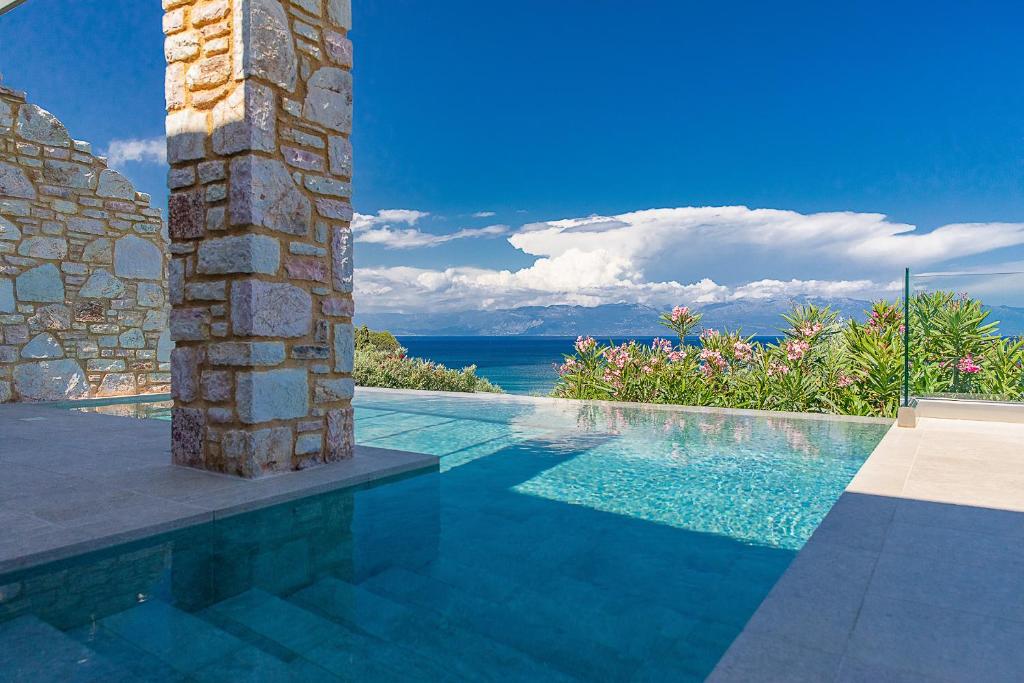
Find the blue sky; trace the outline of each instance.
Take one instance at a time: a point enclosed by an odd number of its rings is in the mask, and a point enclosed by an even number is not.
[[[885,293],[907,262],[919,269],[1007,267],[1024,261],[1024,64],[1019,48],[1024,5],[1008,2],[648,2],[575,1],[355,0],[353,39],[356,45],[355,206],[365,217],[357,225],[360,306],[413,310],[427,301],[450,308],[572,302],[699,300],[822,292],[853,295]],[[31,100],[56,113],[76,136],[103,150],[120,141],[160,141],[163,122],[161,9],[157,0],[31,0],[0,19],[0,67],[7,85],[28,90]],[[165,169],[153,156],[119,165],[162,206]],[[115,151],[155,147],[116,144]],[[731,207],[716,212],[688,207]]]

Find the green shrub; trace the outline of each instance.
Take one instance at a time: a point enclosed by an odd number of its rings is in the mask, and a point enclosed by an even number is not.
[[[355,348],[358,350],[374,349],[387,352],[398,353],[402,351],[402,347],[396,338],[389,331],[377,331],[371,330],[365,325],[354,330]]]
[[[365,325],[355,331],[356,345],[353,376],[358,386],[443,391],[501,393],[501,388],[476,375],[476,366],[471,365],[460,370],[450,369],[442,365],[421,359],[407,357],[406,351],[389,332],[369,330]]]
[[[617,346],[600,344],[590,337],[577,339],[574,353],[565,357],[553,395],[560,397],[878,416],[894,416],[898,408],[903,379],[903,308],[881,300],[872,305],[865,322],[843,321],[827,307],[799,306],[784,317],[784,334],[776,344],[761,344],[737,331],[702,330],[700,348],[686,346],[682,340],[700,323],[701,315],[681,306],[662,316],[662,324],[673,331],[679,342],[657,339],[649,346],[631,342]],[[1011,400],[1024,400],[1024,341],[1001,338],[980,301],[944,292],[915,295],[911,303],[911,390],[915,393],[981,394]]]

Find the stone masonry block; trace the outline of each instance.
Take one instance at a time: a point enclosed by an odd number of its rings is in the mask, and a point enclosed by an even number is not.
[[[285,361],[285,345],[281,342],[220,342],[208,346],[208,358],[211,365],[218,366],[243,366],[250,367],[279,365]]]
[[[270,283],[257,280],[238,281],[232,286],[231,299],[232,326],[235,335],[292,338],[309,334],[312,327],[312,298],[308,292],[296,286],[284,283]]]
[[[237,87],[223,100],[213,108],[213,134],[212,139],[214,151],[223,155],[229,155],[245,151],[258,151],[271,152],[275,151],[277,142],[276,129],[276,101],[274,93],[270,88],[255,82],[245,82]]]
[[[338,227],[334,229],[332,235],[332,270],[333,286],[336,291],[349,294],[353,289],[353,243],[351,229]]]
[[[352,118],[352,77],[350,72],[336,67],[324,67],[317,70],[307,82],[307,92],[303,106],[303,117],[334,131],[347,133],[351,130]]]
[[[280,245],[277,240],[264,235],[248,234],[205,240],[199,245],[198,254],[197,272],[203,274],[254,273],[272,275],[278,271],[280,264]]]
[[[303,236],[309,233],[311,221],[311,206],[309,201],[297,186],[284,164],[278,160],[247,155],[233,158],[230,165],[230,221],[233,226],[255,225],[290,234]]]
[[[354,410],[350,407],[331,410],[327,412],[327,440],[324,457],[327,462],[333,462],[352,457],[355,443],[354,430]]]
[[[202,467],[205,446],[206,421],[204,412],[200,409],[177,407],[172,408],[172,459],[175,464],[193,467]]]
[[[171,351],[171,389],[172,397],[184,403],[192,403],[199,395],[199,379],[200,367],[205,354],[202,347],[191,347],[179,346]]]
[[[352,323],[340,323],[334,325],[334,349],[335,353],[334,366],[335,372],[346,373],[351,373],[353,370],[354,358],[354,332]]]
[[[168,228],[171,239],[180,240],[190,240],[202,238],[205,234],[205,216],[206,204],[201,191],[196,190],[185,192],[177,192],[171,195],[169,202],[169,221]]]
[[[293,446],[293,433],[290,427],[278,427],[252,431],[234,430],[225,432],[222,437],[222,450],[230,471],[246,477],[257,477],[269,471],[277,471],[290,469]]]
[[[207,117],[205,113],[185,110],[169,113],[166,120],[167,152],[167,161],[172,164],[206,158],[205,143],[207,133]]]
[[[244,80],[248,77],[256,77],[277,85],[289,92],[294,92],[298,77],[298,59],[287,13],[279,0],[235,0],[234,5],[235,43],[234,48],[235,58],[236,80]]]
[[[236,378],[236,403],[239,419],[246,424],[257,424],[274,420],[284,420],[305,417],[309,410],[309,403],[307,374],[304,369],[288,369],[246,372],[238,372]]]

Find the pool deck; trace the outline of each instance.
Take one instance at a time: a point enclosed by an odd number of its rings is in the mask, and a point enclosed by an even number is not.
[[[1018,680],[1024,664],[1024,504],[1024,424],[921,418],[915,430],[892,427],[710,676],[715,681],[840,681]],[[168,422],[62,410],[42,405],[4,405],[0,411],[0,573],[29,566],[294,499],[404,473],[438,468],[437,457],[360,446],[351,461],[253,481],[171,466]],[[496,401],[559,401],[563,400],[493,396]],[[752,411],[703,409],[699,412],[747,413]]]
[[[892,428],[727,652],[709,681],[1017,681],[1024,670],[1024,493],[1024,424],[921,418],[916,429]]]
[[[170,422],[79,412],[40,405],[8,404],[0,409],[0,573],[26,567],[291,500],[409,472],[438,468],[436,456],[358,446],[352,460],[250,481],[170,464]]]

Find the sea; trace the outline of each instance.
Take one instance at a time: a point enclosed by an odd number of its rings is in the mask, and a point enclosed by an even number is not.
[[[456,369],[471,365],[477,365],[477,374],[500,386],[507,393],[529,395],[549,395],[557,380],[556,367],[563,362],[565,355],[572,355],[575,337],[487,336],[398,336],[400,343],[407,349],[410,356],[426,359]],[[600,342],[617,344],[632,340],[649,345],[655,337],[637,336],[632,337],[598,338]],[[774,343],[779,338],[774,336],[761,336],[754,339],[763,343]],[[687,337],[687,345],[699,346],[698,337]]]

